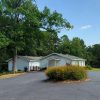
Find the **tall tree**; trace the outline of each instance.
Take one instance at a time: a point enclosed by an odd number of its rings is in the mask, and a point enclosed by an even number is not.
[[[92,66],[97,67],[99,67],[100,63],[100,44],[96,44],[92,46],[89,46],[87,49],[87,51],[92,55],[90,56],[89,57],[89,62]]]
[[[60,42],[58,46],[58,52],[61,53],[66,54],[70,54],[70,41],[67,35],[64,35],[60,38]]]
[[[26,33],[24,31],[25,27],[25,23],[28,18],[28,22],[30,18],[31,21],[30,17],[32,17],[32,13],[31,16],[27,16],[31,14],[29,12],[31,8],[38,11],[36,7],[34,6],[36,5],[33,5],[31,0],[2,0],[0,1],[1,7],[1,9],[0,9],[2,13],[1,14],[0,19],[4,19],[3,22],[4,23],[6,24],[2,24],[0,25],[1,29],[1,32],[2,30],[4,34],[2,34],[10,40],[10,41],[8,45],[10,48],[11,53],[12,51],[13,61],[13,70],[15,73],[16,69],[16,63],[17,51],[21,51],[19,50],[23,49],[24,45],[25,45],[25,41]]]
[[[85,58],[86,54],[85,56],[86,52],[86,46],[83,40],[77,37],[73,38],[73,40],[71,42],[71,54],[75,55],[76,56]]]
[[[17,52],[18,52],[24,49],[25,45],[27,48],[26,44],[32,47],[37,46],[39,46],[39,44],[37,45],[36,41],[35,36],[37,39],[37,41],[39,41],[39,37],[36,37],[40,35],[39,32],[42,32],[40,31],[44,30],[48,32],[53,33],[60,31],[61,28],[65,28],[68,29],[72,28],[72,26],[68,21],[63,18],[61,14],[60,14],[55,11],[52,14],[50,11],[46,6],[42,12],[39,11],[37,7],[32,1],[33,0],[1,0],[0,3],[0,19],[5,19],[3,20],[4,21],[0,20],[0,31],[3,35],[3,36],[7,38],[10,42],[7,44],[11,51],[12,51],[13,61],[13,70],[15,73],[16,69],[16,64]]]

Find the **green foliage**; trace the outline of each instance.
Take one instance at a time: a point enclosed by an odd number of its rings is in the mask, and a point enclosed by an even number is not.
[[[92,70],[92,68],[94,68],[89,65],[85,66],[85,69],[88,70]]]
[[[6,47],[9,43],[10,42],[8,38],[2,33],[0,33],[0,48]]]
[[[56,34],[57,36],[57,32],[61,30],[63,28],[70,29],[73,27],[66,19],[65,20],[61,14],[55,11],[53,12],[51,12],[49,8],[45,7],[43,11],[39,11],[39,10],[35,3],[31,0],[0,0],[0,37],[4,36],[3,37],[0,42],[0,48],[4,47],[5,43],[6,45],[6,47],[9,48],[9,51],[12,52],[13,62],[14,62],[13,64],[14,70],[16,65],[15,64],[17,53],[17,52],[21,54],[24,50],[26,52],[22,54],[26,55],[28,52],[28,55],[40,55],[40,51],[42,54],[42,51],[47,47],[43,46],[41,35],[41,34],[43,30],[52,34]],[[52,45],[50,48],[51,51],[49,52],[47,50],[47,53],[49,53],[53,51],[54,51],[54,47],[53,42],[50,42],[49,46]],[[11,42],[9,42],[5,40],[9,40]],[[53,41],[55,40],[53,39],[52,39]],[[41,41],[40,40],[41,38]]]
[[[75,66],[63,66],[65,67],[62,66],[60,67],[51,67],[47,69],[45,73],[46,73],[46,74],[50,80],[58,81],[69,80],[83,80],[87,78],[87,72],[84,68]]]
[[[60,28],[64,28],[69,29],[73,28],[73,27],[67,20],[63,18],[61,14],[56,11],[51,12],[50,9],[49,10],[46,6],[41,14],[42,24],[42,28],[47,30],[51,32],[55,31],[58,32],[62,29]]]
[[[14,74],[13,71],[2,71],[1,73],[0,71],[0,76],[10,74]],[[24,73],[24,71],[16,71],[18,72],[14,72],[17,73]]]
[[[89,57],[88,55],[88,60],[90,63],[89,64],[95,67],[100,67],[100,44],[96,44],[92,46],[90,46],[87,48],[87,52],[91,55]]]
[[[71,44],[70,45],[71,41],[69,39],[67,35],[63,35],[60,39],[60,42],[58,46],[58,52],[61,53],[66,54],[70,54],[71,53],[70,50],[71,52],[70,48]]]
[[[85,58],[86,56],[86,46],[83,40],[79,38],[76,37],[72,39],[74,40],[71,41],[71,52],[72,54],[77,56],[80,57]]]
[[[60,39],[58,36],[58,34],[62,28],[66,28],[68,30],[73,28],[73,27],[67,20],[63,18],[62,14],[61,14],[56,11],[51,12],[51,10],[47,7],[44,8],[43,11],[40,11],[36,5],[31,1],[33,0],[0,0],[0,61],[1,63],[4,62],[9,58],[14,57],[15,54],[21,55],[38,56],[44,56],[54,52],[73,55],[87,59],[87,64],[94,66],[99,66],[100,64],[100,44],[92,45],[94,46],[87,47],[82,39],[76,37],[71,40],[70,41],[67,35],[63,35]],[[17,50],[17,54],[16,52]]]
[[[59,29],[59,32],[61,28],[71,29],[72,27],[72,26],[68,21],[63,18],[61,14],[55,11],[53,12],[51,12],[49,8],[45,7],[43,11],[39,11],[37,7],[32,1],[33,0],[15,0],[11,0],[5,1],[7,0],[1,0],[0,3],[0,11],[2,12],[0,18],[0,31],[2,31],[6,34],[4,34],[11,42],[9,43],[10,47],[12,45],[14,46],[10,49],[15,49],[13,50],[14,52],[16,48],[19,51],[23,49],[27,46],[27,44],[34,48],[33,44],[34,45],[39,47],[39,43],[41,35],[40,33],[42,32],[41,29],[43,30],[43,29],[47,32],[52,33],[50,34],[57,33]],[[33,45],[30,45],[31,44]]]

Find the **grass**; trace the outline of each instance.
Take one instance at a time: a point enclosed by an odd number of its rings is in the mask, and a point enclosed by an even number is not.
[[[3,79],[15,77],[21,75],[25,73],[23,72],[18,72],[14,74],[11,72],[3,72],[5,73],[0,73],[0,79]]]
[[[89,71],[93,71],[100,72],[100,68],[91,68],[93,69]]]

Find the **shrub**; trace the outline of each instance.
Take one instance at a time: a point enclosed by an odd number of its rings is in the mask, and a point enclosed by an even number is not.
[[[84,68],[87,70],[92,70],[92,67],[89,65],[88,65]]]
[[[83,80],[87,78],[87,72],[84,68],[75,66],[63,66],[61,67],[52,67],[48,68],[45,72],[47,76],[50,80],[58,81],[71,80]]]

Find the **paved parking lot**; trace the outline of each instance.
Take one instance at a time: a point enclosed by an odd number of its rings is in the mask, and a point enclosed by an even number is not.
[[[46,78],[43,72],[31,72],[33,73],[29,73],[16,77],[17,78],[12,78],[8,79],[0,80],[0,100],[100,100],[100,72],[91,72],[89,73],[89,77],[91,80],[91,81],[79,83],[70,83],[72,84],[66,83],[52,83],[43,81],[46,79]]]

